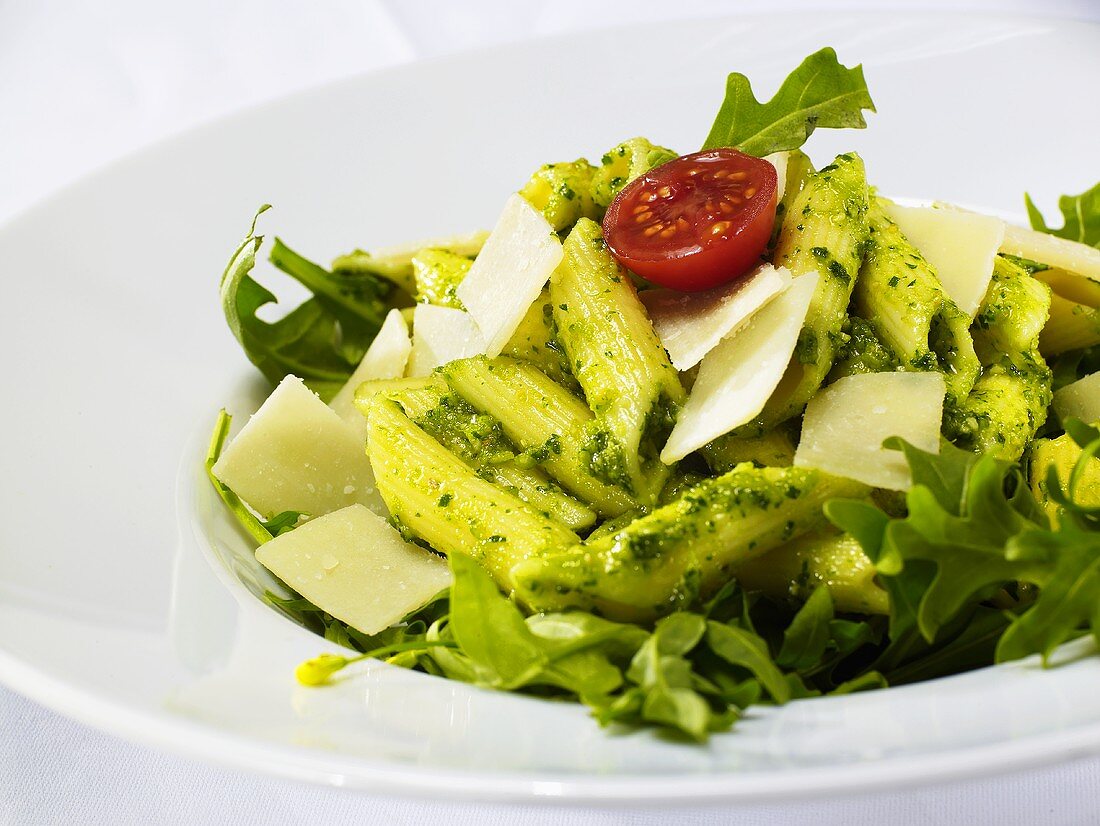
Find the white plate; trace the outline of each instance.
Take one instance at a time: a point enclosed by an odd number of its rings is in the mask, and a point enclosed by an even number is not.
[[[850,148],[863,153],[874,183],[889,193],[977,204],[1018,214],[1025,187],[1049,204],[1057,192],[1078,192],[1100,177],[1095,146],[1100,114],[1079,83],[1100,76],[1100,27],[1022,19],[802,14],[660,25],[535,43],[375,74],[255,109],[148,150],[82,182],[0,230],[0,271],[5,290],[0,339],[7,357],[0,532],[0,681],[66,714],[127,737],[217,761],[333,784],[429,795],[617,801],[770,798],[885,787],[1002,771],[1100,751],[1100,657],[1046,671],[1024,662],[911,687],[756,710],[732,733],[701,747],[672,744],[645,732],[611,737],[573,706],[493,693],[383,665],[329,690],[297,688],[292,667],[329,647],[260,604],[236,576],[255,570],[247,547],[230,527],[198,471],[207,435],[220,404],[244,414],[264,390],[218,315],[217,277],[259,202],[275,203],[262,226],[320,261],[356,245],[378,245],[489,225],[504,199],[538,163],[600,153],[636,133],[687,152],[705,136],[730,69],[744,70],[763,93],[819,45],[835,45],[845,63],[862,61],[879,111],[866,132],[820,132],[810,144],[816,158]]]

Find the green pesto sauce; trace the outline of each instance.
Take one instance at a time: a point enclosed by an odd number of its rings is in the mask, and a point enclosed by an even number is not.
[[[514,449],[503,433],[499,423],[492,417],[477,411],[455,393],[442,394],[438,404],[425,414],[414,419],[415,423],[454,454],[476,468],[499,464],[515,457]]]
[[[619,486],[629,493],[634,492],[622,447],[603,425],[593,422],[589,427],[582,445],[582,453],[588,463],[588,469],[592,476],[608,484]]]

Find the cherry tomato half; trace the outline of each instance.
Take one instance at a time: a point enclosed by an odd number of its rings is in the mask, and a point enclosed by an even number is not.
[[[730,149],[717,149],[682,156],[657,167],[629,183],[610,204],[603,222],[603,236],[614,255],[626,268],[659,285],[683,291],[705,290],[736,279],[756,266],[769,241],[775,218],[777,202],[777,172],[770,162]]]

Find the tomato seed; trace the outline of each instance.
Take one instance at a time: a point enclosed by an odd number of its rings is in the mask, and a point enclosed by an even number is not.
[[[661,187],[658,191],[658,193],[661,197],[666,198],[670,197],[672,193],[670,186],[666,185]]]
[[[712,225],[710,229],[710,234],[717,236],[722,234],[729,230],[732,222],[726,221],[721,221]]]
[[[676,233],[676,227],[668,227],[660,232],[660,238],[669,238]]]
[[[744,191],[744,196],[746,200],[751,198],[755,195],[757,191],[756,187],[749,186]]]

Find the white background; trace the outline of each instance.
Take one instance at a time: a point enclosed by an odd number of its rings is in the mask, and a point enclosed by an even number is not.
[[[0,0],[0,222],[90,171],[162,137],[261,101],[376,68],[496,43],[616,24],[730,12],[770,12],[827,5],[806,0],[588,2],[571,0],[553,2],[428,0],[196,0],[168,3],[151,0]],[[0,688],[0,824],[93,823],[348,823],[535,824],[565,822],[591,824],[745,823],[794,824],[934,823],[1067,824],[1100,823],[1100,760],[1091,759],[1014,777],[851,799],[679,812],[485,806],[396,800],[313,787],[224,770],[131,745],[67,720]],[[889,3],[868,1],[828,3],[842,9],[919,9],[1044,15],[1100,21],[1100,0],[931,0]],[[1079,78],[1083,106],[1100,95],[1100,78]]]

